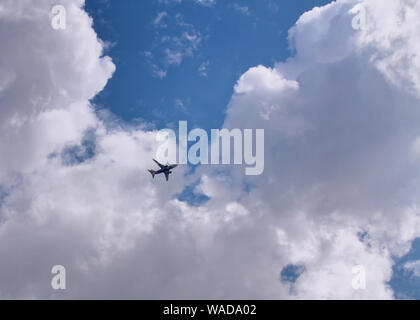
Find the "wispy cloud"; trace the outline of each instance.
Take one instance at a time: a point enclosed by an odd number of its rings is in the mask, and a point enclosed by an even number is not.
[[[151,24],[157,29],[157,34],[156,39],[149,51],[143,53],[146,63],[149,65],[152,76],[159,78],[163,78],[167,76],[168,72],[168,68],[178,66],[187,58],[192,58],[198,50],[203,38],[201,32],[196,29],[195,26],[187,22],[182,14],[177,13],[172,19],[166,11],[160,11]],[[169,35],[171,30],[172,34],[175,29],[177,33]]]
[[[216,0],[193,0],[194,2],[203,6],[210,7],[214,6],[216,4]],[[158,0],[158,2],[166,5],[177,4],[179,4],[183,2],[183,0]]]
[[[251,15],[249,7],[245,6],[242,6],[236,3],[234,3],[233,5],[232,3],[232,8],[238,13],[239,13],[243,15],[249,16]]]
[[[188,113],[188,109],[187,109],[189,104],[191,103],[191,99],[190,98],[184,99],[177,98],[176,100],[175,98],[174,104],[175,108],[185,113]]]
[[[161,79],[165,78],[167,75],[167,71],[162,68],[157,64],[155,63],[155,59],[153,54],[149,51],[147,51],[143,53],[143,55],[144,57],[147,65],[149,66],[151,74],[153,77]]]
[[[199,32],[194,29],[187,32],[183,32],[182,35],[172,37],[166,36],[161,39],[162,42],[166,48],[164,50],[165,56],[164,63],[169,66],[174,65],[180,65],[186,57],[192,57],[197,49],[202,39],[200,32]]]
[[[162,28],[166,28],[167,26],[166,22],[165,24],[164,21],[165,17],[167,17],[167,12],[163,11],[164,12],[159,12],[156,17],[153,21],[153,24],[158,27]]]
[[[208,67],[210,63],[208,60],[206,61],[205,61],[199,66],[198,71],[199,75],[203,77],[207,77],[208,75]]]
[[[211,7],[215,5],[216,4],[216,0],[194,0],[195,2],[200,4],[204,6]]]

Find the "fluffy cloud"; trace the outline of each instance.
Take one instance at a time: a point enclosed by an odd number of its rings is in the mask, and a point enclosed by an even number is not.
[[[384,298],[392,296],[386,284],[392,273],[393,255],[399,256],[407,252],[420,230],[418,204],[418,162],[414,158],[419,132],[417,122],[419,116],[417,75],[420,70],[414,51],[419,39],[414,33],[420,12],[420,3],[416,1],[391,1],[385,7],[375,0],[362,2],[367,14],[367,27],[360,31],[352,29],[353,9],[359,2],[354,1],[339,1],[304,14],[290,31],[289,36],[296,53],[292,58],[271,68],[260,66],[249,70],[238,82],[228,110],[227,127],[262,127],[266,129],[266,153],[265,176],[249,181],[237,174],[237,179],[243,183],[251,183],[254,187],[250,193],[266,206],[273,227],[277,225],[281,251],[290,263],[304,265],[306,271],[294,285],[294,292],[301,297],[341,298],[350,297]],[[359,264],[367,266],[367,288],[365,292],[353,291],[348,278],[351,267]],[[358,241],[358,235],[365,233],[367,237]]]
[[[0,39],[4,45],[0,59],[0,150],[4,156],[0,159],[0,261],[0,298],[390,298],[394,296],[387,283],[392,274],[393,257],[406,253],[413,239],[420,236],[418,160],[415,155],[420,133],[416,120],[420,115],[417,47],[419,39],[415,32],[420,16],[420,1],[365,1],[368,25],[362,30],[352,30],[352,9],[359,1],[342,0],[304,14],[290,31],[290,41],[296,51],[292,58],[273,67],[258,66],[249,70],[239,79],[227,110],[226,127],[265,128],[266,154],[265,174],[259,177],[244,177],[242,168],[200,168],[195,175],[187,175],[184,167],[176,171],[178,177],[168,183],[152,182],[147,170],[156,148],[155,132],[115,123],[96,114],[88,101],[105,86],[115,68],[109,57],[102,56],[102,46],[92,28],[92,21],[82,9],[83,1],[70,0],[62,2],[68,13],[66,30],[51,29],[49,13],[54,1],[36,2],[2,0],[0,4]],[[185,185],[199,179],[196,191],[210,197],[209,201],[196,208],[176,199]],[[57,292],[50,289],[51,267],[58,264],[66,266],[68,278],[66,292]],[[352,268],[355,264],[366,266],[366,290],[355,291],[352,287]],[[292,264],[302,266],[304,271],[294,283],[281,281],[281,269]],[[68,150],[77,150],[77,161],[70,161],[73,153]],[[93,146],[90,153],[84,141]]]
[[[68,14],[67,29],[58,31],[52,29],[49,15],[53,5],[53,1],[45,1],[38,7],[19,1],[2,1],[0,5],[1,19],[0,37],[3,42],[0,62],[1,78],[0,82],[1,86],[0,97],[2,106],[0,124],[0,151],[4,156],[0,160],[1,171],[0,176],[0,183],[4,184],[13,172],[30,172],[46,161],[48,155],[65,144],[77,143],[86,128],[95,125],[95,116],[87,101],[102,90],[115,68],[109,57],[102,57],[102,48],[91,26],[91,20],[81,8],[82,1],[65,2]]]

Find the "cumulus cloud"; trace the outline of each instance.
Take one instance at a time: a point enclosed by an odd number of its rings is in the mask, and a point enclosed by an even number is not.
[[[156,151],[155,132],[114,122],[95,113],[89,101],[103,88],[115,69],[111,59],[103,56],[102,47],[80,0],[62,1],[67,10],[67,29],[53,30],[48,17],[53,1],[43,0],[36,4],[16,0],[0,2],[0,39],[4,45],[0,59],[0,150],[4,156],[0,160],[0,268],[1,298],[351,298],[393,298],[393,293],[387,284],[392,274],[393,256],[404,255],[420,232],[418,159],[413,156],[420,133],[416,119],[420,116],[417,48],[419,40],[415,31],[420,17],[420,2],[410,0],[364,1],[368,14],[367,27],[362,30],[352,29],[352,9],[359,1],[342,0],[305,13],[290,31],[290,42],[295,51],[294,57],[273,67],[259,66],[249,69],[238,81],[227,109],[226,128],[265,128],[266,153],[265,174],[259,177],[245,177],[241,167],[201,167],[192,175],[186,175],[186,168],[180,168],[170,183],[152,182],[147,170]],[[177,199],[186,184],[198,182],[197,191],[210,199],[203,204],[193,207]],[[59,293],[51,289],[51,266],[64,265],[68,274],[67,290]],[[356,265],[366,266],[366,290],[353,290],[352,285],[352,267]],[[293,264],[302,270],[292,285],[281,280],[282,269]],[[69,148],[83,151],[86,138],[94,147],[90,154],[68,161]],[[189,33],[185,40],[193,41]]]
[[[239,80],[228,109],[226,127],[264,127],[266,135],[266,175],[244,183],[252,183],[254,188],[251,192],[267,207],[272,225],[276,226],[284,256],[290,263],[304,265],[306,270],[294,285],[297,296],[306,298],[367,297],[383,298],[392,296],[386,283],[391,277],[392,255],[403,255],[410,247],[411,241],[419,236],[418,187],[418,162],[413,161],[412,153],[418,138],[417,119],[419,115],[417,79],[413,76],[420,71],[412,48],[418,45],[418,37],[412,33],[416,28],[420,5],[419,1],[391,1],[384,7],[377,1],[363,1],[367,14],[367,28],[358,31],[352,28],[352,9],[360,2],[352,1],[338,1],[304,14],[290,31],[289,39],[296,53],[292,58],[271,68],[260,66],[249,70]],[[367,265],[367,290],[362,293],[352,290],[347,276],[352,265]],[[357,242],[359,232],[367,232],[369,241]],[[401,43],[394,50],[390,43]],[[387,24],[387,31],[377,27]]]

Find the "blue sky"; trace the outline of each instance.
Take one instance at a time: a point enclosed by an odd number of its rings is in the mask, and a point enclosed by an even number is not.
[[[188,120],[190,126],[207,129],[220,127],[224,123],[226,109],[232,94],[233,87],[239,77],[251,67],[259,65],[271,66],[278,61],[283,61],[293,54],[288,46],[287,33],[301,14],[316,6],[320,6],[330,2],[317,0],[283,1],[265,0],[219,1],[213,6],[200,5],[195,1],[148,1],[126,0],[122,6],[119,1],[87,0],[85,9],[94,18],[94,27],[100,38],[107,43],[106,54],[112,57],[117,69],[104,90],[93,100],[98,109],[106,108],[125,121],[138,124],[147,123],[159,128],[175,127],[179,120]],[[420,298],[419,279],[404,268],[404,262],[419,259],[420,244],[417,240],[413,250],[396,264],[391,285],[396,291],[396,298]],[[282,271],[281,277],[293,282],[299,277],[295,266],[291,265]],[[202,203],[187,187],[180,199],[191,203]]]
[[[94,26],[101,39],[109,42],[110,46],[106,53],[112,57],[117,66],[117,70],[105,89],[96,97],[95,102],[99,107],[105,107],[126,121],[144,121],[155,124],[157,128],[169,127],[181,120],[188,120],[190,126],[196,126],[207,129],[220,127],[224,122],[226,108],[232,94],[233,87],[240,75],[250,68],[262,64],[270,67],[277,61],[285,60],[291,54],[287,40],[287,32],[302,13],[314,7],[330,2],[310,0],[296,1],[250,0],[237,2],[219,1],[211,7],[201,5],[192,0],[168,4],[158,0],[150,1],[126,0],[122,6],[117,1],[87,0],[86,9],[94,19]],[[182,56],[177,60],[169,60],[167,49]],[[188,41],[184,35],[196,38]]]

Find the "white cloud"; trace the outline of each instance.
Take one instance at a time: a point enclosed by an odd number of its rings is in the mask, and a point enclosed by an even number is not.
[[[210,64],[210,61],[206,60],[208,61],[205,61],[199,66],[198,71],[199,75],[203,77],[207,77],[208,75],[208,68]]]
[[[189,113],[188,112],[187,108],[191,101],[191,99],[190,98],[184,99],[176,98],[174,104],[175,108],[176,108],[185,113]]]
[[[235,3],[233,4],[232,5],[233,9],[238,13],[239,13],[246,16],[250,16],[251,13],[250,12],[249,7],[245,6],[242,6],[236,3]]]
[[[180,14],[175,14],[175,24],[182,29],[181,30],[178,35],[169,35],[166,33],[163,34],[159,33],[155,42],[151,50],[144,53],[145,60],[153,76],[161,79],[167,76],[168,70],[171,67],[175,67],[181,65],[186,58],[192,58],[197,52],[202,41],[202,34],[193,25],[185,22],[184,17]],[[161,29],[166,29],[169,25],[163,21],[168,14],[165,12],[159,12],[153,23],[153,24]]]
[[[205,6],[211,7],[215,5],[216,4],[216,0],[193,0],[197,3]]]
[[[177,36],[170,37],[166,36],[162,38],[162,42],[166,47],[164,51],[166,56],[165,61],[166,65],[180,65],[186,57],[193,57],[195,52],[196,52],[201,41],[202,40],[200,32],[193,29],[189,32],[183,32],[181,36],[177,37]]]
[[[192,0],[196,3],[207,7],[211,7],[215,5],[216,4],[216,0]],[[174,4],[179,4],[183,2],[183,0],[159,0],[159,2],[165,4],[165,5]]]
[[[164,21],[165,17],[167,17],[167,12],[163,11],[164,12],[159,12],[156,17],[153,21],[153,24],[161,28],[166,28],[167,26],[166,22],[165,24]]]
[[[252,178],[243,176],[243,168],[199,168],[194,176],[185,176],[185,168],[179,167],[170,181],[152,180],[148,172],[156,148],[154,132],[101,119],[92,109],[89,100],[103,88],[115,69],[109,57],[102,57],[102,46],[91,26],[91,20],[82,9],[83,1],[69,0],[62,2],[68,9],[67,30],[57,31],[50,28],[48,16],[51,2],[46,0],[35,4],[19,0],[2,2],[0,18],[0,41],[4,44],[0,58],[0,131],[0,153],[8,155],[0,160],[0,185],[5,194],[0,203],[0,298],[280,298],[393,298],[387,283],[392,274],[393,256],[407,253],[413,239],[420,235],[418,165],[412,158],[413,145],[420,134],[416,121],[419,115],[418,84],[419,64],[413,53],[418,43],[418,36],[411,28],[416,27],[420,14],[418,1],[365,1],[369,15],[367,29],[360,31],[352,30],[350,9],[359,1],[344,0],[310,11],[301,17],[289,35],[297,55],[273,68],[261,66],[252,68],[239,78],[227,111],[226,127],[265,128],[266,154],[265,175]],[[88,129],[93,130],[96,154],[81,163],[64,164],[60,156],[66,148],[80,144]],[[175,198],[185,184],[201,180],[196,190],[212,198],[201,207],[191,207]],[[49,270],[56,264],[66,265],[68,290],[59,293],[51,290]],[[290,284],[280,282],[281,269],[291,264],[303,266],[305,270],[290,290]],[[352,290],[352,267],[356,265],[366,265],[366,290]],[[189,32],[182,39],[189,44],[199,43],[197,34]],[[376,28],[388,24],[388,33]],[[360,231],[368,235],[361,240]]]
[[[420,261],[418,260],[416,261],[411,261],[404,264],[404,268],[409,271],[412,272],[415,277],[420,277]]]

